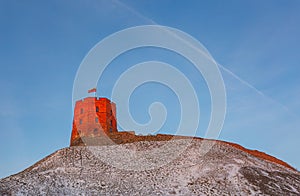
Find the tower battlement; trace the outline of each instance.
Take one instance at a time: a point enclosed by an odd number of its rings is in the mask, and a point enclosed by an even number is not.
[[[74,141],[79,139],[83,137],[98,137],[104,134],[108,135],[114,133],[118,132],[117,128],[116,113],[116,104],[108,99],[100,97],[86,97],[85,99],[79,100],[75,103],[73,122],[71,141],[70,140],[71,146]]]

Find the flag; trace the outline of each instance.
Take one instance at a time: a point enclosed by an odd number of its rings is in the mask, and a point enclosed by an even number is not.
[[[96,88],[91,88],[93,89],[88,90],[88,93],[96,92]]]

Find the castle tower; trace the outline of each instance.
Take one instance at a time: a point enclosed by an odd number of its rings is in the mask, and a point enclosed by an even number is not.
[[[116,104],[112,102],[106,98],[88,97],[81,100],[77,101],[75,105],[74,113],[73,124],[71,139],[71,145],[82,138],[92,138],[104,136],[104,134],[109,135],[117,132],[116,111]]]

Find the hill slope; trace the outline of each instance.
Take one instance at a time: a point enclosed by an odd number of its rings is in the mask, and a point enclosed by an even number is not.
[[[21,194],[32,195],[48,194],[53,195],[104,195],[172,195],[176,194],[183,195],[300,195],[300,173],[289,168],[276,163],[261,159],[231,145],[222,142],[218,142],[204,155],[200,157],[199,152],[203,140],[193,140],[188,148],[171,162],[166,163],[166,165],[149,170],[143,170],[143,168],[137,168],[134,170],[121,162],[127,158],[120,155],[119,163],[121,167],[113,164],[113,160],[105,159],[107,160],[99,159],[96,154],[104,156],[103,152],[116,156],[121,148],[129,149],[135,153],[141,152],[145,152],[163,145],[168,141],[142,141],[138,142],[107,146],[95,146],[91,147],[83,146],[75,146],[62,149],[50,155],[24,171],[0,180],[0,195],[17,195]],[[154,164],[160,161],[158,157],[136,156],[137,162],[141,160],[147,160]],[[179,139],[168,142],[179,148],[185,145],[189,141],[185,139]],[[209,143],[214,141],[206,141]],[[174,148],[173,151],[178,150]]]

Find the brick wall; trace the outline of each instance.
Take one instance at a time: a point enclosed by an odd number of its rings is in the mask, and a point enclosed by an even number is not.
[[[87,97],[85,99],[77,101],[75,105],[74,112],[72,132],[71,139],[71,144],[75,140],[81,137],[96,137],[101,135],[106,134],[117,132],[116,109],[116,105],[108,99],[106,98]]]

